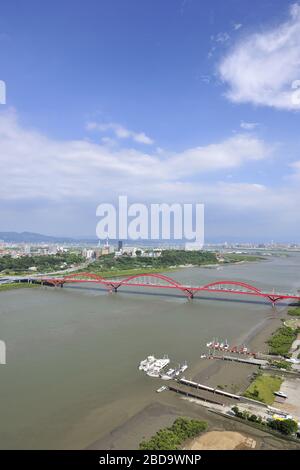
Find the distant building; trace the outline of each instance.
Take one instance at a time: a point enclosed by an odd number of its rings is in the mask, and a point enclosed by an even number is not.
[[[144,252],[141,248],[137,247],[133,247],[127,246],[122,249],[122,253],[125,255],[133,257],[140,256],[144,254]]]
[[[30,255],[31,251],[31,246],[29,245],[25,245],[24,248],[24,252],[26,255]]]
[[[118,242],[118,246],[117,250],[118,252],[122,251],[123,245],[123,241],[119,240]]]
[[[113,246],[111,245],[109,245],[108,237],[107,236],[106,242],[107,243],[103,246],[101,252],[102,250],[102,255],[107,255],[113,253],[115,252],[113,251],[115,251]]]
[[[83,257],[85,257],[87,259],[95,259],[96,257],[96,252],[94,250],[90,249],[84,249],[82,253]]]
[[[104,245],[106,246],[102,247],[101,254],[104,255],[108,255],[110,252],[110,246],[108,245]]]

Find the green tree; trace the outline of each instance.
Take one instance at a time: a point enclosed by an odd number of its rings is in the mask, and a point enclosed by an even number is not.
[[[269,427],[278,431],[282,433],[282,434],[289,435],[294,434],[298,431],[298,426],[297,422],[291,419],[285,419],[283,420],[273,420],[269,422]]]

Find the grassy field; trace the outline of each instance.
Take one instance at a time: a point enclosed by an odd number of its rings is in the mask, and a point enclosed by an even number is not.
[[[292,316],[296,316],[300,317],[300,306],[298,307],[293,307],[288,310],[288,314]]]
[[[103,271],[95,269],[89,271],[90,272],[94,274],[96,274],[105,278],[110,278],[127,276],[139,274],[158,273],[163,272],[167,272],[178,271],[179,268],[160,268],[162,269],[156,268],[157,269],[151,268],[143,268],[145,269],[137,268],[131,268],[133,269],[122,270],[116,269],[112,269],[109,271]],[[88,272],[84,270],[83,270],[81,271],[86,272]]]
[[[250,262],[261,261],[265,259],[264,257],[257,255],[253,255],[249,254],[249,255],[244,254],[232,253],[225,253],[224,252],[223,257],[226,263],[248,262]]]
[[[287,357],[289,356],[289,352],[293,342],[297,337],[298,330],[287,326],[283,326],[276,331],[267,342],[270,347],[270,354],[279,355]]]
[[[248,388],[244,394],[245,397],[251,398],[265,403],[271,405],[274,400],[274,396],[273,392],[279,390],[282,382],[282,380],[280,377],[267,374],[261,374],[263,375],[258,375]]]
[[[29,288],[35,288],[40,286],[37,284],[19,283],[11,283],[9,284],[1,284],[0,287],[0,292],[14,289]]]

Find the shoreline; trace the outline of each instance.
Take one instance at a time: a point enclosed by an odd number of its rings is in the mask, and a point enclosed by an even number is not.
[[[251,380],[251,376],[258,368],[256,365],[246,365],[227,361],[207,359],[202,359],[195,364],[191,369],[191,380],[211,386],[216,387],[220,386],[232,393],[242,394],[250,384]],[[266,342],[272,334],[282,324],[281,317],[287,315],[287,306],[284,311],[280,310],[277,315],[272,315],[262,319],[259,323],[255,325],[247,332],[235,339],[238,344],[246,344],[248,348],[261,353],[267,352],[268,348]]]
[[[182,265],[176,265],[168,267],[164,267],[155,269],[148,269],[144,270],[137,268],[135,269],[121,270],[114,272],[115,271],[93,272],[91,270],[90,274],[96,274],[104,278],[108,278],[123,277],[133,275],[145,275],[149,274],[162,273],[177,272],[183,269],[194,268],[217,269],[226,266],[245,264],[252,264],[256,262],[270,261],[264,258],[248,260],[231,261],[222,263],[218,262],[211,264],[194,265],[190,264]],[[10,283],[6,283],[0,284],[0,292],[9,290],[25,288],[29,286],[27,282],[14,282]],[[79,273],[84,271],[81,270],[68,272],[63,271],[61,272],[57,272],[57,274],[63,274],[67,275],[71,273],[74,274]],[[32,284],[31,287],[39,287],[41,284]],[[29,273],[23,277],[25,278],[33,274]],[[45,273],[44,276],[51,275],[46,273]],[[0,282],[1,280],[1,274],[0,276]]]
[[[141,409],[104,435],[89,445],[86,449],[102,450],[131,449],[137,449],[140,441],[156,433],[160,428],[171,425],[176,417],[184,416],[207,420],[210,430],[219,430],[224,431],[233,429],[239,432],[243,431],[257,439],[261,434],[267,436],[267,440],[273,439],[268,434],[251,428],[244,423],[231,422],[224,417],[217,417],[204,407],[187,399],[180,398],[172,392],[167,392],[166,395],[162,394]],[[221,384],[226,390],[235,393],[245,391],[251,381],[250,377],[257,370],[257,366],[247,365],[218,360],[199,359],[191,369],[191,376],[193,380],[217,387]],[[288,306],[274,314],[268,315],[237,340],[245,342],[252,349],[257,349],[261,352],[266,352],[267,348],[266,342],[269,337],[281,324],[281,318],[287,315]],[[279,438],[275,438],[278,446],[285,445]]]

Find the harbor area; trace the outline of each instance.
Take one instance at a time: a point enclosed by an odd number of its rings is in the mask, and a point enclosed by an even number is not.
[[[139,370],[145,372],[148,376],[153,377],[160,378],[164,380],[170,380],[180,376],[188,367],[187,363],[185,362],[167,370],[165,370],[167,365],[169,365],[170,361],[169,357],[165,354],[163,358],[157,359],[154,355],[149,355],[146,359],[141,361],[139,365]]]
[[[253,379],[253,375],[260,371],[260,365],[228,360],[215,360],[208,357],[207,351],[203,351],[199,346],[199,360],[194,363],[189,362],[185,371],[179,375],[166,381],[159,377],[152,377],[140,369],[139,373],[144,374],[152,394],[152,403],[126,419],[123,423],[105,436],[94,443],[90,448],[95,449],[133,449],[137,447],[142,439],[147,439],[160,429],[172,424],[176,417],[185,416],[197,419],[202,419],[208,422],[209,430],[204,441],[206,446],[216,449],[226,445],[228,449],[241,448],[249,443],[249,449],[300,449],[300,443],[284,439],[271,433],[266,429],[259,429],[254,427],[247,421],[236,420],[232,408],[236,406],[242,411],[246,410],[265,419],[277,414],[280,418],[290,414],[296,417],[296,412],[292,412],[284,408],[290,398],[290,392],[284,404],[279,402],[283,400],[279,396],[271,406],[247,399],[243,396]],[[238,342],[251,351],[260,351],[259,358],[266,360],[267,353],[266,340],[281,324],[281,320],[271,315],[269,319],[259,323],[245,334]],[[176,364],[182,358],[176,357],[174,366],[170,355],[170,361],[160,372],[161,376],[166,375],[169,369],[179,368]],[[239,357],[247,360],[254,356],[232,353],[228,351],[213,351],[214,355],[219,354]],[[185,380],[208,388],[186,385]],[[228,396],[224,394],[214,393],[215,389],[228,392]],[[243,397],[240,399],[233,398],[230,394]],[[283,380],[280,390],[285,392]],[[215,433],[209,439],[210,432]],[[297,400],[297,390],[294,396]],[[190,445],[199,445],[191,442]]]
[[[240,346],[230,346],[227,340],[220,342],[214,339],[206,344],[208,350],[207,354],[201,353],[200,358],[206,366],[194,379],[186,378],[183,374],[188,368],[188,363],[166,370],[170,363],[168,356],[158,359],[153,356],[149,356],[140,363],[139,369],[145,372],[148,376],[170,381],[159,387],[156,391],[160,393],[168,391],[174,393],[181,398],[223,415],[229,418],[242,417],[247,420],[252,415],[254,420],[272,428],[272,422],[290,420],[294,422],[299,435],[300,431],[300,408],[299,404],[300,382],[299,371],[293,367],[298,361],[294,356],[291,361],[281,356],[275,362],[273,356],[250,349],[244,343]],[[244,379],[242,384],[234,380],[230,385],[228,379],[236,369],[238,380]],[[222,383],[212,383],[212,378],[220,380],[220,373],[227,379]],[[226,368],[229,372],[226,378]]]

